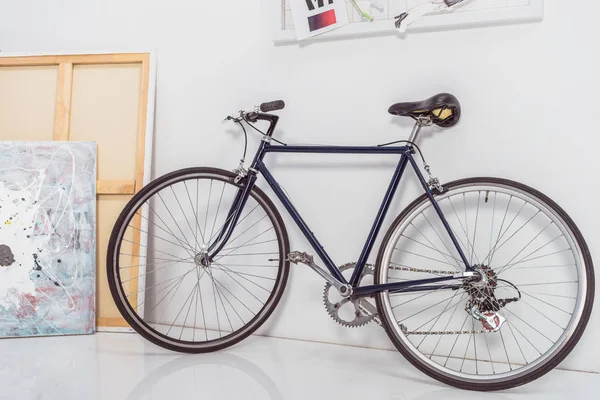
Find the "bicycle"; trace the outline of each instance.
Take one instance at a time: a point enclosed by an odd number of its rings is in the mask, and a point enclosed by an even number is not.
[[[328,314],[344,326],[357,327],[373,322],[380,324],[401,354],[419,370],[440,381],[463,389],[487,391],[511,388],[533,381],[557,366],[577,344],[590,317],[594,295],[594,273],[589,249],[574,222],[554,201],[538,191],[520,183],[496,178],[469,178],[442,185],[432,174],[417,143],[422,128],[434,125],[449,129],[459,122],[462,107],[451,94],[440,94],[422,102],[394,104],[388,112],[416,120],[410,139],[376,146],[287,145],[272,138],[279,118],[271,112],[285,108],[282,101],[271,102],[227,117],[241,126],[245,135],[244,157],[235,171],[201,167],[179,170],[156,179],[134,196],[116,221],[108,247],[108,278],[114,300],[126,321],[144,338],[166,349],[193,354],[214,351],[232,346],[257,330],[273,312],[285,288],[291,263],[307,265],[325,280],[324,300]],[[399,161],[357,262],[337,267],[263,161],[271,153],[356,154],[398,154]],[[374,265],[367,263],[403,174],[409,165],[414,171],[424,192],[396,218],[384,237]],[[255,183],[262,175],[326,268],[320,267],[310,253],[291,251],[286,228],[277,207]],[[263,135],[249,169],[244,167],[248,141],[246,125]],[[258,120],[270,123],[265,133],[254,125]],[[420,170],[419,157],[427,176]],[[140,228],[131,221],[142,221]]]

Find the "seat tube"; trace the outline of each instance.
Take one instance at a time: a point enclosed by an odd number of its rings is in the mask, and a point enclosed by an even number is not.
[[[410,158],[410,150],[407,150],[401,157],[377,215],[366,242],[349,283],[354,287],[358,285],[362,272],[370,254],[386,216],[401,179]]]

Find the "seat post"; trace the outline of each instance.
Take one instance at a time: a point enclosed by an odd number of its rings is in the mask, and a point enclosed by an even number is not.
[[[409,138],[409,142],[414,143],[416,143],[416,141],[421,130],[423,126],[420,121],[417,121],[415,125]]]
[[[427,126],[431,126],[433,122],[430,116],[421,116],[417,118],[416,119],[416,123],[409,139],[409,142],[416,143],[416,141],[422,128]]]

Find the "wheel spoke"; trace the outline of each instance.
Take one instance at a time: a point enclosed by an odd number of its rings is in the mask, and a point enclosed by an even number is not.
[[[506,244],[513,238],[526,226],[537,216],[539,215],[541,211],[540,210],[524,223],[512,234],[501,244],[495,249],[494,248],[494,252],[496,252]]]
[[[470,263],[472,266],[475,248],[477,233],[478,221],[480,205],[481,192],[478,192],[477,210],[476,213],[474,230],[473,239],[472,252],[471,256]],[[466,207],[465,210],[466,212]]]
[[[444,261],[437,259],[413,252],[410,251],[397,248],[396,249],[396,250],[419,257],[433,261],[434,261],[454,267],[454,264]]]
[[[230,279],[231,279],[239,285],[240,285],[242,289],[243,289],[249,294],[253,297],[262,305],[264,305],[264,302],[261,300],[253,293],[249,290],[229,273],[229,270],[225,269],[221,269],[224,273],[228,275]],[[248,279],[246,278],[245,278],[246,280]]]
[[[529,259],[530,256],[536,253],[540,250],[544,248],[555,241],[564,235],[561,234],[548,242],[542,246],[536,249],[535,250],[524,257],[517,262],[512,264],[508,263],[505,267],[500,269],[501,270],[497,273],[499,274],[509,269],[513,266],[533,259]]]
[[[494,367],[493,360],[490,349],[488,340],[486,334],[483,335],[485,341],[488,352],[489,357],[489,361],[492,369],[493,374],[496,374]]]
[[[208,274],[213,282],[213,287],[217,290],[217,294],[219,298],[220,302],[222,308],[225,313],[227,321],[231,329],[231,333],[235,331],[231,322],[229,315],[225,306],[223,302],[223,298],[222,297],[221,292],[217,284],[217,282],[209,268],[208,270]]]
[[[138,231],[145,234],[146,235],[151,236],[166,242],[173,245],[181,247],[181,243],[176,243],[163,238],[155,234],[153,234],[147,231],[145,231],[130,224],[129,223],[128,227]],[[172,234],[170,233],[160,226],[156,225],[156,227],[162,230],[167,233]],[[148,218],[145,217],[138,213],[135,214],[138,215],[143,218],[149,221]],[[174,237],[177,239],[176,235]],[[191,250],[193,249],[188,249]]]
[[[192,272],[196,268],[192,268],[182,275],[171,278],[163,282],[149,286],[145,287],[144,289],[132,292],[126,294],[126,297],[129,297],[135,294],[138,294],[143,291],[157,287],[166,283],[169,283],[168,288],[173,281],[178,282],[178,279],[180,279],[184,277],[188,274]]]
[[[512,324],[511,324],[507,322],[506,324],[509,328],[513,336],[521,354],[526,365],[530,364],[529,363],[526,358],[518,340],[512,328]]]
[[[520,249],[506,264],[510,264],[515,259],[532,243],[547,229],[552,225],[555,223],[551,220],[545,227]],[[528,256],[524,257],[527,258]]]
[[[405,235],[401,236],[407,239],[424,247],[435,251],[446,258],[446,259],[451,262],[453,258],[455,261],[460,260],[446,253],[441,251],[434,246],[430,246],[417,240],[412,238]],[[425,239],[430,243],[431,243],[426,237]]]
[[[216,223],[218,215],[222,201],[223,196],[225,188],[225,183],[223,183],[223,187],[220,195],[216,213],[215,212],[215,216],[211,230],[211,232],[209,236],[212,237]]]
[[[540,356],[543,354],[526,336],[522,333],[518,327],[511,322],[507,320],[507,322],[508,326],[512,326],[527,342],[531,347],[537,351]]]
[[[196,236],[195,231],[192,227],[186,214],[180,202],[178,197],[175,193],[173,186],[170,186],[170,189],[177,203],[182,214],[184,219],[189,227],[195,241],[194,252],[198,252],[197,251],[201,246],[198,241],[197,234]]]
[[[457,267],[457,271],[461,270],[460,266],[457,262],[455,257],[451,255],[451,251],[450,250],[431,222],[424,213],[423,216],[426,220],[429,225],[432,229],[435,234],[442,243],[448,253],[449,253],[447,257],[443,252],[442,252],[436,249],[440,254],[444,255],[444,256],[448,261],[453,262],[455,263]],[[425,237],[424,234],[423,237]]]
[[[194,247],[188,242],[186,237],[182,229],[178,223],[177,222],[174,216],[167,205],[159,192],[158,195],[160,199],[167,211],[173,221],[182,235],[182,242],[188,245],[186,249],[194,249]],[[194,257],[193,251],[190,255],[190,256]],[[161,222],[167,226],[162,220],[161,218]]]
[[[490,245],[490,249],[488,253],[488,254],[483,261],[483,263],[485,263],[489,256],[489,264],[491,264],[493,258],[493,254],[494,250],[497,246],[501,238],[501,235],[508,212],[509,209],[513,198],[513,196],[511,195],[507,204],[507,206],[501,224],[500,228],[498,232],[497,238],[493,246]]]
[[[451,323],[455,314],[458,309],[458,307],[464,298],[464,297],[466,293],[463,293],[458,303],[455,305],[454,310],[452,314],[448,320],[443,330],[443,331],[447,331],[450,323]],[[435,353],[442,339],[443,335],[439,335],[439,338],[436,344],[429,357],[431,360],[431,358]]]
[[[400,304],[393,306],[392,309],[402,306],[422,298],[429,295],[436,293],[441,289],[444,287],[442,285],[441,287],[435,290],[431,291],[412,299]],[[414,295],[414,293],[409,293],[405,294],[401,293],[393,293],[393,295]]]
[[[455,297],[458,295],[459,291],[455,291],[457,292],[451,297],[441,313],[433,317],[415,329],[418,331],[435,319],[435,321],[429,331],[425,334],[423,338],[417,347],[417,349],[420,347],[424,340],[428,337],[430,333],[434,331],[435,326],[443,314],[447,312],[447,311],[453,307],[450,306]],[[462,300],[462,295],[457,304],[455,305],[459,305]]]
[[[270,290],[245,277],[244,275],[249,275],[247,274],[243,274],[232,270],[228,268],[221,264],[215,262],[216,265],[221,268],[221,270],[233,273],[237,275],[241,278],[247,281],[260,288],[269,293],[271,292]]]
[[[208,340],[208,326],[205,319],[206,315],[202,296],[202,292],[200,286],[200,276],[198,276],[198,283],[197,281],[198,287],[198,291],[200,299],[201,308],[203,323],[204,328],[205,332],[205,338],[207,342]],[[195,342],[195,338],[194,336],[194,340]]]
[[[465,235],[467,242],[467,244],[466,249],[468,253],[471,250],[472,246],[470,242],[469,235],[467,230],[463,224],[455,207],[451,197],[447,197],[448,200],[459,224],[462,230]],[[460,238],[453,229],[453,233],[458,240],[460,241],[464,248],[464,244]],[[473,253],[474,256],[477,262],[478,264],[479,262],[476,253]]]
[[[207,225],[209,209],[210,205],[210,201],[212,193],[213,180],[211,180],[210,183],[209,193],[208,198],[205,215],[204,226],[204,232],[207,232]]]
[[[256,239],[275,228],[271,227],[254,236],[254,237],[240,245],[234,248],[223,255],[215,258],[215,262],[216,261],[225,256],[229,255],[234,252],[238,249],[246,246],[251,242]]]
[[[497,193],[494,193],[494,200],[492,210],[491,224],[490,234],[489,251],[491,251],[492,247],[493,235],[494,231],[495,213],[496,209]],[[486,195],[486,203],[488,202],[489,190]]]
[[[144,274],[139,274],[132,278],[125,280],[123,280],[120,282],[125,283],[139,279],[139,277],[146,276],[171,267],[172,266],[168,265],[157,269],[151,270],[153,271],[142,273]],[[186,262],[188,263],[195,264],[192,262]],[[177,262],[179,263],[172,264],[174,265],[182,262]]]
[[[441,301],[437,302],[434,304],[416,313],[412,314],[409,316],[399,321],[396,321],[400,324],[413,317],[431,309],[443,303],[453,296],[448,296],[450,297],[446,298]]]
[[[456,335],[456,337],[452,347],[451,348],[444,364],[443,367],[446,367],[448,362],[450,359],[456,345],[460,337],[460,335]],[[460,329],[461,332],[463,330],[467,322],[469,315],[466,315]]]
[[[183,181],[186,192],[194,217],[195,224],[194,225],[194,237],[198,239],[198,232],[202,240],[202,244],[205,245],[206,243],[203,232],[199,228],[199,224],[197,210],[198,206],[194,207],[189,189],[188,190],[187,182]],[[198,203],[198,188],[199,180],[196,180],[197,186],[196,199],[196,203]]]
[[[154,213],[154,214],[162,223],[176,240],[180,243],[181,247],[185,249],[191,257],[194,257],[194,253],[189,251],[194,248],[186,241],[185,236],[182,241],[178,236],[174,234],[170,228],[168,228],[168,225],[160,216],[148,202],[148,204],[149,209]]]
[[[172,254],[161,251],[154,249],[156,252],[167,255],[173,257],[174,260],[190,260],[184,258],[178,257]],[[127,239],[121,239],[124,241],[130,243],[134,245],[140,246],[145,248],[149,247],[139,243],[131,241]]]
[[[163,308],[156,323],[154,325],[154,329],[156,329],[162,319],[163,316],[166,311],[169,307],[180,288],[187,274],[180,278],[175,286],[170,290],[167,293],[151,310],[152,313],[163,301],[167,296],[168,298],[169,293],[173,291],[173,293],[168,303],[167,302],[167,307],[163,307]]]
[[[216,230],[214,234],[209,238],[208,243],[212,243],[212,241],[224,228],[229,221],[233,218],[233,214],[229,216],[228,216],[225,221],[220,227],[220,228]],[[249,215],[253,213],[253,211],[257,209],[260,205],[258,203],[253,209],[246,214],[243,218],[239,219],[234,228],[240,225]]]
[[[506,356],[507,362],[511,371],[513,370],[508,353],[503,335],[502,330],[499,331],[503,347],[504,351]]]
[[[254,314],[254,311],[253,311],[247,306],[245,302],[242,301],[234,294],[225,286],[217,280],[215,280],[217,284],[221,286],[222,289],[226,291],[234,298],[245,308],[251,313]],[[238,313],[238,315],[244,324],[245,322]]]
[[[185,306],[189,300],[190,302],[190,307],[191,305],[191,299],[194,292],[196,288],[196,286],[194,286],[194,287],[190,292],[176,316],[173,320],[173,321],[168,330],[166,333],[167,336],[175,324],[177,320],[185,308]],[[184,328],[185,326],[185,320],[183,326]],[[183,327],[182,330],[183,332]]]
[[[553,344],[554,343],[552,339],[549,338],[543,333],[536,328],[520,317],[514,313],[512,312],[507,308],[505,308],[505,310],[529,327],[545,338],[551,343]]]

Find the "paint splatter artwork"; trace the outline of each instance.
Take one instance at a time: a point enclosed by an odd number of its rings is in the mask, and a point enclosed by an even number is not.
[[[93,332],[95,327],[95,302],[96,240],[95,236],[96,200],[96,143],[58,142],[23,142],[0,142],[0,337],[12,337],[87,334]]]

